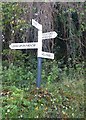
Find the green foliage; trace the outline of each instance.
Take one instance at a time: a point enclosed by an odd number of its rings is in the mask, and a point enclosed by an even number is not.
[[[3,106],[2,112],[2,116],[5,120],[13,118],[84,118],[84,71],[84,63],[80,64],[77,64],[74,72],[74,68],[70,68],[64,67],[63,69],[59,68],[57,63],[54,59],[54,61],[50,61],[44,60],[42,64],[43,64],[42,78],[42,82],[41,86],[42,86],[40,89],[36,88],[36,85],[34,85],[36,78],[36,72],[30,72],[33,70],[34,71],[32,68],[32,64],[31,66],[28,66],[31,67],[32,70],[31,71],[28,71],[28,67],[26,67],[22,65],[23,66],[19,66],[11,64],[10,63],[9,68],[4,68],[3,71],[3,89],[2,91],[0,100],[2,101],[2,108]]]
[[[36,81],[37,71],[37,59],[35,55],[28,50],[24,51],[16,50],[8,50],[8,48],[3,49],[2,54],[3,61],[2,62],[2,67],[0,67],[0,79],[2,79],[3,90],[1,86],[0,87],[1,91],[0,92],[0,103],[2,103],[2,109],[0,105],[0,113],[2,110],[2,116],[3,120],[12,120],[12,118],[45,118],[63,118],[61,119],[68,118],[84,118],[84,84],[85,70],[86,70],[84,62],[79,63],[79,52],[75,49],[79,48],[79,45],[77,41],[74,36],[79,36],[79,40],[82,34],[80,30],[84,31],[85,29],[85,24],[86,23],[82,22],[82,19],[84,15],[83,10],[80,14],[81,16],[81,22],[80,29],[76,31],[74,27],[73,20],[74,20],[75,23],[75,19],[70,19],[72,20],[71,24],[69,24],[70,22],[68,15],[70,12],[70,16],[73,12],[75,14],[76,10],[74,8],[70,8],[64,9],[61,7],[57,10],[59,10],[58,14],[56,18],[56,22],[58,27],[57,32],[58,30],[58,34],[59,42],[63,44],[61,44],[61,48],[64,47],[63,42],[60,41],[64,39],[62,38],[67,38],[65,44],[67,43],[68,48],[71,48],[71,51],[66,51],[72,54],[73,52],[72,58],[68,58],[65,65],[63,60],[58,62],[59,61],[53,60],[43,60],[42,65],[42,81],[41,85],[42,87],[40,89],[36,88],[35,81]],[[27,7],[19,3],[2,3],[0,6],[2,6],[2,13],[3,35],[8,32],[9,29],[10,33],[11,40],[15,41],[14,35],[18,37],[17,33],[20,33],[20,38],[19,36],[21,42],[26,40],[27,34],[26,36],[26,32],[30,26],[28,26],[28,22],[26,20],[25,16],[28,12]],[[56,54],[58,49],[56,45],[55,52]],[[57,55],[58,56],[59,56],[61,52]],[[33,10],[35,11],[35,7]],[[69,36],[69,32],[71,33]],[[7,47],[7,42],[6,45]]]
[[[84,118],[84,88],[83,84],[84,84],[83,80],[75,81],[68,81],[66,80],[62,82],[59,81],[56,85],[56,83],[48,84],[46,84],[45,88],[41,88],[39,89],[33,88],[36,86],[32,86],[31,89],[25,91],[17,88],[18,87],[13,86],[5,87],[2,92],[3,94],[2,98],[1,99],[3,100],[2,104],[3,108],[2,113],[3,117],[5,120],[13,118],[60,118]]]
[[[1,11],[2,20],[0,22],[0,27],[2,31],[2,35],[3,47],[4,49],[8,49],[9,44],[13,42],[26,42],[27,34],[28,29],[31,27],[25,16],[27,15],[28,9],[25,3],[24,2],[24,6],[22,3],[14,2],[5,2],[1,4],[2,8],[1,6],[2,10]]]
[[[3,72],[3,86],[4,84],[7,85],[11,85],[9,84],[14,85],[16,85],[18,87],[23,87],[27,86],[32,82],[33,84],[35,77],[35,73],[34,75],[31,71],[30,72],[28,68],[24,69],[26,68],[22,67],[13,66],[13,64],[9,65],[9,68],[8,69],[4,69]]]
[[[47,84],[46,86],[49,91],[52,92],[53,96],[54,98],[55,96],[55,104],[57,104],[60,109],[61,114],[63,117],[63,118],[67,117],[65,118],[83,118],[84,116],[84,79],[83,79],[76,81],[77,80],[70,81],[66,79],[64,81],[60,81],[57,83]]]
[[[54,61],[44,60],[43,63],[42,76],[42,78],[44,81],[47,80],[46,82],[51,83],[57,81],[58,81],[58,66],[56,61]]]
[[[23,15],[25,15],[27,10],[27,9],[23,7],[23,9],[20,4],[15,2],[16,3],[12,2],[14,3],[2,3],[2,7],[3,17],[2,15],[3,20],[2,21],[4,25],[9,24],[9,22],[12,26],[15,25],[13,28],[15,29],[13,30],[18,30],[18,29],[23,27],[27,27],[27,25]]]

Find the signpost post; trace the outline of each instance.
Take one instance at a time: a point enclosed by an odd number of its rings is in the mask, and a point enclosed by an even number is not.
[[[38,56],[38,60],[37,71],[37,77],[36,84],[39,89],[41,82],[41,76],[42,62],[42,57],[41,59],[40,54],[42,50],[42,25],[37,22],[33,19],[32,20],[32,25],[38,29],[38,54],[37,52]]]
[[[41,82],[41,78],[42,64],[42,58],[40,57],[40,53],[42,50],[42,25],[40,30],[38,30],[38,54],[37,52],[38,56],[38,60],[37,73],[37,77],[36,84],[39,89]]]
[[[37,55],[38,59],[37,72],[37,77],[36,84],[38,88],[40,88],[41,82],[41,76],[42,62],[42,58],[54,59],[54,54],[52,53],[42,51],[42,40],[47,39],[55,38],[57,35],[58,34],[54,31],[45,33],[42,33],[42,25],[37,22],[33,19],[32,20],[32,25],[38,29],[38,42],[24,43],[13,43],[10,45],[8,46],[12,49],[38,49]]]

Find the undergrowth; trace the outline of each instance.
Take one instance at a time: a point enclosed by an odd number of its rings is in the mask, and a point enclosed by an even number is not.
[[[44,60],[42,63],[42,76],[41,87],[39,88],[36,87],[36,81],[37,71],[36,67],[37,65],[36,61],[35,64],[30,66],[30,62],[26,67],[22,62],[22,65],[17,65],[13,63],[10,64],[9,67],[3,66],[3,70],[1,74],[2,74],[2,85],[3,87],[1,92],[0,90],[0,99],[2,106],[1,108],[0,106],[0,110],[2,113],[2,119],[5,120],[11,120],[14,118],[84,118],[84,113],[85,109],[84,100],[85,99],[84,92],[84,80],[85,72],[84,63],[78,64],[76,65],[76,69],[72,67],[68,68],[65,65],[63,68],[59,67],[57,62],[56,61]],[[34,67],[35,69],[32,68]]]

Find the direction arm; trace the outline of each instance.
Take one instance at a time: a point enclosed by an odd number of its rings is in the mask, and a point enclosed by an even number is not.
[[[37,22],[33,19],[32,20],[32,25],[38,29],[38,30],[42,30],[42,25]]]

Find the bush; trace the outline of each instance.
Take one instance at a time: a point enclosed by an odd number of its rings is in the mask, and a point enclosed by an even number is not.
[[[4,68],[3,73],[3,78],[2,76],[3,80],[2,82],[4,86],[5,85],[14,85],[21,88],[21,87],[25,87],[30,85],[31,81],[33,83],[35,79],[35,74],[34,74],[30,71],[29,71],[27,67],[26,69],[23,65],[23,67],[19,67],[15,66],[12,64],[11,63],[8,69],[6,68]]]
[[[36,80],[37,72],[37,59],[32,56],[33,59],[30,59],[30,56],[26,57],[27,56],[26,54],[24,60],[28,61],[26,62],[22,62],[16,61],[20,58],[16,58],[14,62],[13,62],[7,66],[3,66],[3,70],[1,74],[3,79],[2,83],[3,85],[3,89],[1,93],[0,92],[1,97],[0,100],[2,101],[2,105],[3,109],[1,109],[2,111],[2,118],[5,120],[10,120],[13,118],[84,118],[84,74],[85,76],[84,67],[84,63],[76,65],[76,69],[72,67],[69,68],[65,66],[63,68],[59,67],[59,64],[54,60],[44,60],[43,58],[42,65],[42,82],[41,87],[40,89],[36,88],[36,85],[34,84]],[[22,58],[23,61],[23,57],[22,54],[20,59]],[[20,64],[17,63],[19,62]]]

